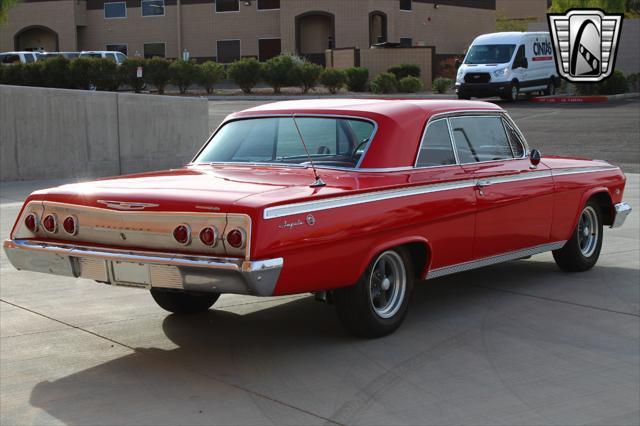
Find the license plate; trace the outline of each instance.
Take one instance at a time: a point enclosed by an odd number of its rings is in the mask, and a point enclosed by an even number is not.
[[[116,284],[121,285],[147,286],[151,286],[150,271],[149,265],[141,263],[124,262],[116,261],[112,263],[113,276]]]

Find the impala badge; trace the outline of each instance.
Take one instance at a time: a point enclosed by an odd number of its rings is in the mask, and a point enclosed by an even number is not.
[[[97,202],[106,206],[106,207],[118,210],[143,210],[147,208],[159,207],[159,204],[144,203],[132,202],[112,201],[106,200],[98,200]]]
[[[574,9],[565,14],[549,14],[548,18],[550,31],[552,35],[558,73],[564,78],[573,82],[597,82],[605,79],[613,73],[622,23],[623,15],[619,14],[605,14],[602,10],[580,9]]]

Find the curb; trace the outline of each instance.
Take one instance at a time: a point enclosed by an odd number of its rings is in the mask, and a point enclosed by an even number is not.
[[[595,95],[585,96],[563,95],[542,96],[530,98],[528,102],[539,103],[596,103],[627,99],[636,98],[640,97],[640,93],[634,92],[635,93],[630,93],[611,95]]]

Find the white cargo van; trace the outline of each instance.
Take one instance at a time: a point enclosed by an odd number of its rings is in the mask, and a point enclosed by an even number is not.
[[[555,88],[559,83],[550,36],[548,32],[504,32],[481,35],[474,40],[458,69],[455,87],[459,98],[466,99],[473,97],[485,97],[498,96],[510,100],[516,100],[519,93],[528,93],[539,92],[546,95],[555,94]]]

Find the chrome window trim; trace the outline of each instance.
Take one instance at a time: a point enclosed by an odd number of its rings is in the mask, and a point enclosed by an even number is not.
[[[467,271],[518,259],[537,254],[562,248],[565,244],[566,240],[553,242],[524,249],[508,252],[480,259],[438,268],[428,271],[426,279],[432,279],[461,272]]]
[[[505,117],[502,117],[502,123],[508,138],[510,147],[515,158],[524,158],[527,153],[527,149],[525,145],[521,140],[520,133],[516,130],[512,124],[505,119]],[[510,141],[509,132],[508,128],[514,132],[517,139],[517,142],[522,148],[524,155],[523,157],[517,157],[513,147]]]
[[[369,138],[369,142],[358,162],[354,168],[332,167],[319,165],[315,168],[322,168],[353,171],[359,169],[367,153],[369,148],[374,141],[379,127],[377,122],[373,119],[365,117],[339,114],[323,114],[301,113],[288,114],[280,113],[272,114],[261,114],[239,117],[223,121],[215,130],[196,154],[188,165],[209,164],[217,164],[214,162],[208,162],[200,163],[194,162],[197,158],[205,149],[222,127],[232,122],[257,118],[279,118],[288,117],[323,118],[350,119],[355,120],[366,121],[373,124],[374,128]],[[224,162],[224,164],[245,165],[251,163],[237,162]],[[272,163],[262,163],[266,165],[276,165]],[[301,166],[307,168],[309,166]],[[287,163],[286,165],[292,165]]]
[[[567,168],[551,170],[553,176],[559,176],[577,174],[589,173],[593,173],[607,171],[620,170],[620,167],[612,166],[597,166],[587,167],[571,168]]]
[[[432,120],[428,120],[426,124],[420,140],[416,156],[413,167],[415,169],[421,169],[437,167],[444,167],[449,166],[458,165],[459,163],[456,150],[452,140],[451,139],[451,130],[448,119],[445,117]],[[455,163],[453,164],[448,164],[432,166],[418,166],[418,162],[420,157],[421,152],[423,148],[428,130],[430,126],[440,121],[444,121],[447,127],[450,140],[450,144],[454,155]]]

